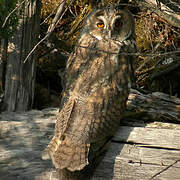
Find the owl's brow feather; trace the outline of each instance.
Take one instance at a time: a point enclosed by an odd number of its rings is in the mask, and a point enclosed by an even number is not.
[[[105,15],[103,14],[105,13],[101,10],[95,14],[96,17],[101,16]]]

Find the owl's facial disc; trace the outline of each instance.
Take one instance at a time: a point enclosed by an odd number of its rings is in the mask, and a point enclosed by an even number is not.
[[[120,15],[118,16],[116,16],[118,17],[114,20],[113,25],[115,29],[120,30],[122,28],[123,24],[122,20]]]
[[[116,39],[117,32],[118,34],[122,29],[123,24],[122,20],[122,16],[119,14],[114,18],[111,17],[105,18],[105,16],[101,15],[97,17],[96,25],[95,29],[99,30],[93,35],[99,40],[104,39]]]

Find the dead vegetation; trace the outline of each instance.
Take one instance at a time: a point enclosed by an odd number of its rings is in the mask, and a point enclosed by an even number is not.
[[[138,51],[139,55],[136,62],[137,66],[136,70],[137,82],[138,87],[150,91],[158,91],[167,93],[171,95],[180,96],[179,85],[180,71],[180,54],[179,50],[180,44],[180,28],[175,26],[168,22],[167,19],[157,13],[157,11],[150,6],[142,4],[137,1],[130,1],[127,5],[127,1],[122,1],[123,7],[129,9],[134,15],[136,22],[136,31]],[[84,20],[92,9],[102,6],[102,2],[98,3],[92,0],[90,1],[81,1],[83,0],[73,1],[68,0],[66,4],[66,12],[61,20],[57,25],[54,31],[48,40],[48,41],[39,47],[39,60],[38,67],[37,82],[41,81],[42,83],[49,81],[49,85],[44,85],[49,91],[49,93],[56,92],[55,95],[60,94],[61,89],[60,84],[60,78],[58,75],[58,70],[63,71],[66,60],[76,44],[78,36]],[[43,35],[54,18],[59,1],[53,1],[43,0],[41,33]],[[111,1],[103,1],[104,6],[117,3],[117,0],[113,0]],[[54,82],[58,82],[51,85],[50,81]],[[64,55],[67,57],[63,59]]]

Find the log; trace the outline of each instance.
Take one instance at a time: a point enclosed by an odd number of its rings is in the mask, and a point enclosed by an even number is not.
[[[179,115],[180,109],[180,99],[175,97],[176,96],[171,96],[167,94],[159,92],[156,92],[147,94],[143,94],[137,91],[138,90],[131,89],[131,92],[128,99],[127,104],[127,109],[129,113],[135,120],[136,116],[139,119],[155,121],[162,121],[179,122],[180,120],[180,113]],[[126,118],[128,117],[128,113],[126,113],[125,117]]]
[[[147,3],[143,4],[148,7],[152,12],[154,12],[163,19],[164,19],[170,24],[176,27],[180,28],[180,16],[179,11],[180,3],[178,2],[173,2],[169,0],[160,0],[160,2],[159,2],[155,0],[143,0]]]
[[[112,140],[110,147],[100,163],[95,170],[92,179],[95,180],[112,180],[130,179],[134,180],[155,179],[171,179],[176,180],[180,179],[180,109],[180,99],[158,92],[150,94],[143,94],[136,90],[131,90],[127,104],[128,106],[127,111],[117,132]],[[33,110],[26,112],[2,112],[0,115],[0,179],[5,180],[20,180],[24,179],[29,180],[58,180],[57,174],[50,160],[44,162],[41,158],[42,152],[49,142],[52,137],[58,108],[48,108],[41,111],[37,110]]]

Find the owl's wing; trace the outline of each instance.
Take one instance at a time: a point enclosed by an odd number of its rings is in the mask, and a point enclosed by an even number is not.
[[[82,169],[87,165],[88,165],[88,156],[90,144],[81,144],[73,143],[73,141],[68,137],[64,135],[64,133],[68,127],[68,123],[70,123],[70,117],[72,113],[73,109],[75,105],[75,100],[71,98],[70,98],[66,104],[64,106],[60,112],[57,117],[57,120],[55,128],[55,132],[54,136],[50,142],[46,149],[43,153],[42,158],[45,160],[51,158],[56,169],[61,169],[66,168],[71,171],[81,170]]]
[[[56,121],[54,137],[52,139],[45,150],[42,155],[42,157],[45,161],[45,159],[53,158],[53,154],[54,154],[57,148],[61,143],[63,138],[63,134],[67,127],[68,121],[69,123],[69,118],[71,115],[74,106],[74,102],[75,101],[71,100],[66,103],[66,104],[58,114],[57,117],[57,121]]]

